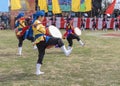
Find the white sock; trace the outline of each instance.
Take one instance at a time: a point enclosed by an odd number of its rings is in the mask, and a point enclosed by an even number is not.
[[[72,50],[72,48],[68,50],[66,48],[64,44],[61,48],[61,49],[67,57],[68,56],[69,56]]]
[[[83,47],[84,43],[80,40],[79,41],[80,45],[82,45]]]
[[[35,45],[34,44],[33,49],[37,49],[37,46]]]
[[[18,54],[21,55],[22,55],[22,47],[18,47]]]
[[[36,66],[36,75],[44,74],[45,73],[40,71],[41,66],[42,65],[37,63]]]

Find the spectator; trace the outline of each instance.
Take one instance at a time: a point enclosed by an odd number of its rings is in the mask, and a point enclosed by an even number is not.
[[[4,13],[2,13],[1,18],[1,22],[4,23],[4,28],[7,29],[8,23],[8,16]]]
[[[50,19],[52,23],[52,25],[56,26],[56,16],[54,14],[51,19]]]

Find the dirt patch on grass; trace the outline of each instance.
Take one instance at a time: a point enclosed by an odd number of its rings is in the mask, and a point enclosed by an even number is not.
[[[116,33],[109,33],[107,34],[103,34],[103,36],[110,37],[120,37],[120,34]]]

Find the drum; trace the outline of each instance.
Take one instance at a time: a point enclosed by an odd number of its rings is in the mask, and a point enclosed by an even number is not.
[[[77,27],[75,27],[74,30],[75,34],[79,36],[82,34],[80,29]]]
[[[47,30],[47,34],[48,34],[56,38],[62,38],[62,35],[59,29],[56,27],[52,25],[50,25]]]

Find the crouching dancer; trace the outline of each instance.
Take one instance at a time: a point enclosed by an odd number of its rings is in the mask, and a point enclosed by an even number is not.
[[[72,21],[70,19],[69,22],[67,22],[66,26],[67,24],[66,29],[66,31],[63,36],[63,40],[64,39],[66,38],[68,42],[68,49],[71,49],[73,45],[73,39],[76,39],[82,47],[83,46],[85,45],[82,41],[79,36],[75,34],[74,28],[72,24]]]
[[[60,38],[51,37],[46,35],[46,31],[45,26],[43,26],[42,22],[44,18],[45,13],[43,12],[45,11],[39,11],[37,12],[36,12],[34,16],[35,16],[34,19],[33,28],[33,32],[35,36],[35,43],[37,46],[38,51],[39,55],[38,53],[38,58],[36,66],[36,75],[44,74],[44,72],[41,72],[40,67],[41,69],[42,62],[45,54],[45,50],[48,46],[55,45],[57,44],[59,48],[60,47],[62,51],[63,51],[66,56],[69,56],[70,52],[71,54],[72,49],[68,50],[66,48],[63,42]]]

